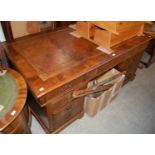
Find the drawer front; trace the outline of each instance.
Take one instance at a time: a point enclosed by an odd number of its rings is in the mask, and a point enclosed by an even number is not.
[[[59,98],[62,98],[63,96],[67,96],[65,95],[69,93],[67,92],[74,91],[72,90],[77,89],[81,87],[86,83],[84,82],[82,77],[81,77],[68,83],[52,91],[47,94],[46,94],[37,100],[42,104],[42,105],[51,103],[51,102],[55,103],[53,102],[58,102]]]
[[[79,98],[79,99],[74,100],[63,107],[58,109],[58,108],[54,110],[53,115],[52,113],[53,117],[54,127],[56,129],[67,122],[68,121],[73,117],[82,111],[83,111],[83,103],[84,99],[83,98]]]
[[[84,88],[88,87],[87,86],[87,83],[91,80],[96,77],[96,69],[95,69],[78,78],[64,85],[57,89],[52,91],[38,99],[38,102],[42,104],[43,105],[49,105],[47,104],[53,105],[58,103],[58,105],[61,100],[64,100],[68,102],[68,101],[72,100],[72,95],[73,91],[78,90]]]
[[[134,57],[126,59],[125,61],[120,64],[116,66],[116,69],[120,71],[120,72],[125,71],[126,71],[125,76],[126,74],[125,81],[124,83],[128,83],[127,82],[134,79],[136,71],[138,67],[140,61],[143,54],[142,52],[137,54],[134,56]]]

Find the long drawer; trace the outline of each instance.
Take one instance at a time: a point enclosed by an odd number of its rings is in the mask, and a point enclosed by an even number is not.
[[[54,90],[46,94],[38,99],[38,102],[44,106],[44,105],[53,104],[60,102],[62,99],[67,100],[69,99],[70,101],[73,91],[80,89],[84,87],[87,87],[87,83],[91,80],[96,77],[96,74],[97,70],[93,70],[93,71],[86,73],[88,74],[83,75],[80,77],[62,86],[61,87]]]

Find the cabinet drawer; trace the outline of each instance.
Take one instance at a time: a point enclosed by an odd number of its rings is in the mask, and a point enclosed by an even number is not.
[[[59,127],[69,120],[76,115],[82,111],[83,111],[83,105],[84,99],[82,98],[78,98],[80,99],[76,99],[65,105],[65,106],[58,109],[58,108],[54,110],[52,116],[53,114],[54,127],[55,129]]]
[[[80,77],[60,87],[52,91],[38,99],[38,102],[43,105],[52,104],[50,103],[54,104],[58,102],[63,98],[65,97],[67,99],[68,97],[69,99],[72,93],[72,91],[80,89],[85,86],[86,88],[87,84],[87,81],[85,80],[86,78],[84,77],[87,77],[87,73],[86,75]]]
[[[57,90],[52,91],[49,93],[45,95],[38,99],[38,102],[43,105],[53,106],[51,107],[53,107],[57,105],[57,102],[59,105],[61,101],[62,102],[63,99],[65,103],[66,102],[73,100],[72,99],[72,95],[73,91],[78,90],[84,88],[86,88],[89,81],[96,77],[96,70],[94,69],[95,70],[91,71],[84,75],[63,86]]]

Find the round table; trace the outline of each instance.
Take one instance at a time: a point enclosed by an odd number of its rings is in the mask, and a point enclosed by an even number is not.
[[[30,127],[31,117],[29,108],[27,104],[26,105],[27,91],[27,86],[24,79],[23,78],[20,74],[13,70],[9,68],[7,68],[5,74],[0,76],[0,133],[4,133],[8,134],[11,133],[11,134],[31,133]]]

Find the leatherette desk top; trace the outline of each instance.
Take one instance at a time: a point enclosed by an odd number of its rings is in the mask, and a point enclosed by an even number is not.
[[[83,38],[77,38],[69,34],[74,30],[68,28],[63,30],[54,32],[50,32],[28,37],[21,38],[11,43],[7,44],[7,52],[9,58],[15,66],[25,78],[33,95],[37,99],[48,93],[89,72],[99,67],[104,65],[104,71],[106,71],[112,67],[116,65],[127,58],[134,55],[134,52],[130,53],[131,49],[136,47],[147,42],[148,42],[149,38],[144,36],[139,37],[135,37],[131,39],[113,47],[112,50],[114,50],[116,55],[114,56],[105,54],[105,53],[96,49],[97,46],[93,43]]]

